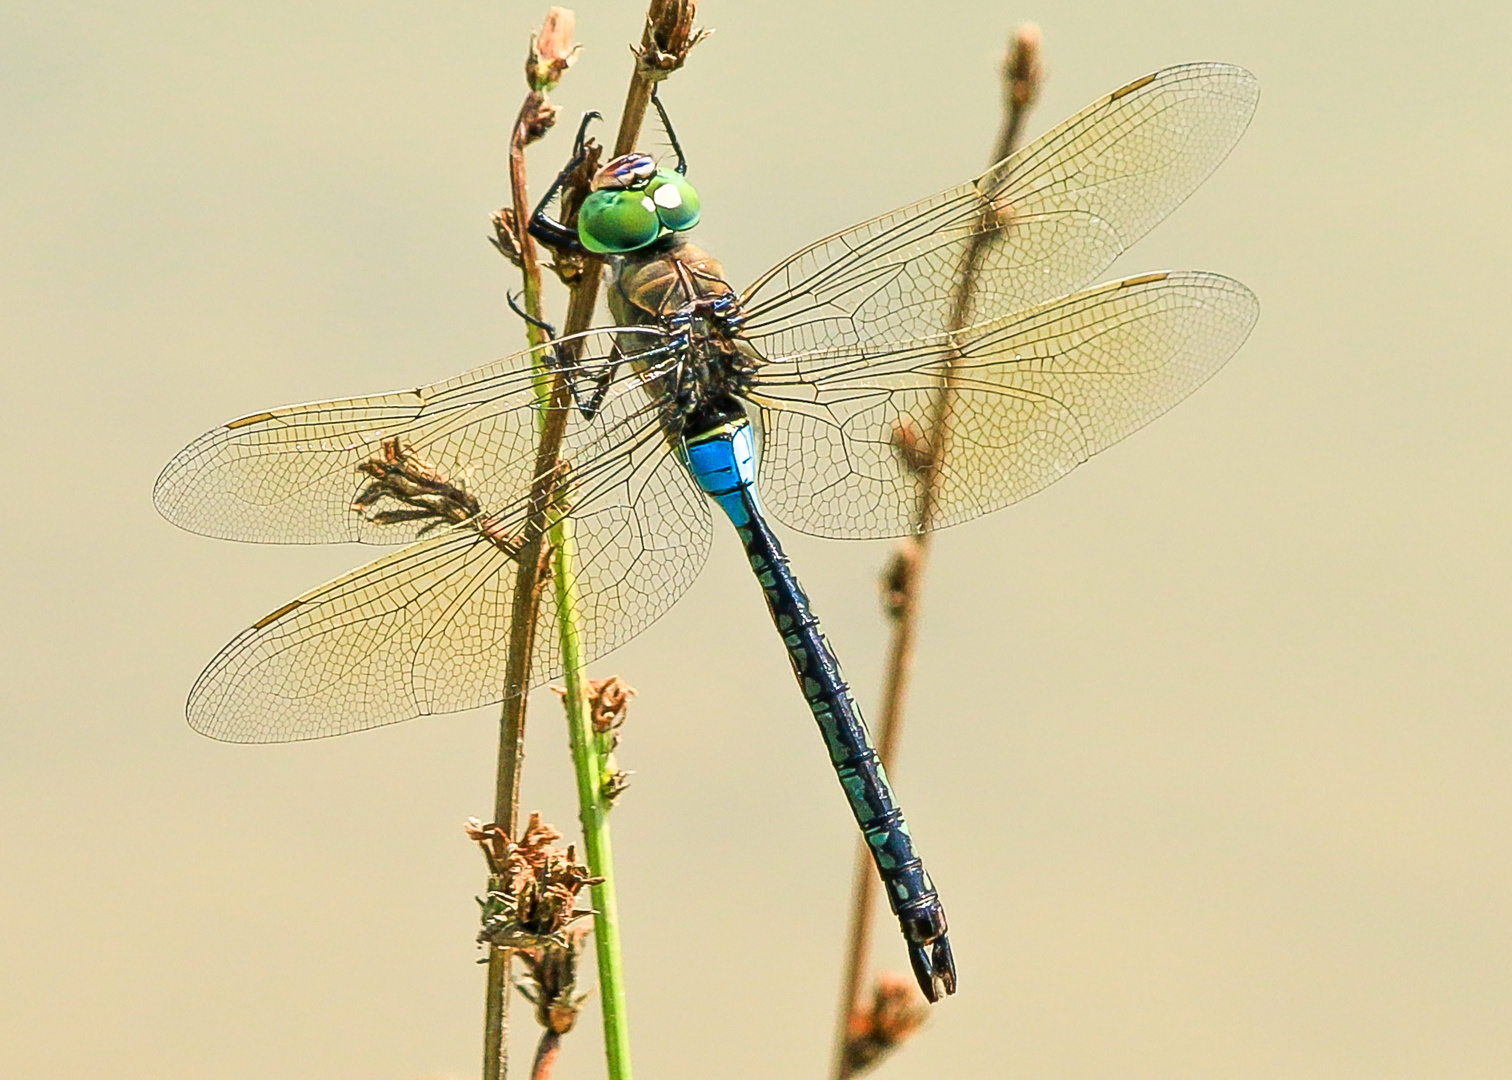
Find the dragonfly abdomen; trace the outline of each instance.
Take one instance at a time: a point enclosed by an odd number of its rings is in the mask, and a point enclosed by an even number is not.
[[[721,505],[734,524],[785,645],[796,678],[822,734],[834,768],[882,880],[892,910],[899,919],[920,988],[931,1001],[954,991],[956,977],[948,940],[946,918],[933,883],[914,848],[910,833],[863,719],[833,653],[781,546],[764,520],[756,494],[754,440],[749,422],[742,417],[685,440],[689,468],[702,488]]]

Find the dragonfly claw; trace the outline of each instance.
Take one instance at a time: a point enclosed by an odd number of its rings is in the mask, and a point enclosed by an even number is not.
[[[920,989],[930,1003],[936,1003],[943,997],[954,993],[956,989],[956,972],[948,938],[942,935],[930,943],[908,942],[910,961]]]

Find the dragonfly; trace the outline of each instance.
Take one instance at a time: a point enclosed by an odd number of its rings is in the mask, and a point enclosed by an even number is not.
[[[218,740],[259,743],[319,738],[494,703],[506,697],[505,661],[519,554],[543,528],[530,492],[543,478],[575,535],[583,663],[609,652],[652,624],[689,588],[708,555],[717,505],[739,536],[902,932],[920,988],[931,1002],[957,989],[945,913],[837,660],[770,523],[841,539],[894,537],[964,522],[1037,492],[1185,398],[1237,352],[1257,318],[1257,299],[1243,284],[1216,273],[1172,270],[1088,285],[1216,169],[1244,131],[1258,102],[1257,80],[1238,66],[1201,62],[1159,70],[1110,93],[969,182],[811,243],[738,292],[688,235],[703,211],[663,108],[675,168],[638,153],[602,165],[571,226],[551,217],[550,206],[584,152],[584,139],[528,224],[542,242],[607,261],[612,325],[562,337],[431,386],[257,412],[210,430],[172,458],[156,483],[154,502],[169,522],[208,536],[267,543],[361,542],[398,548],[264,615],[225,646],[194,683],[186,707],[191,727]],[[562,674],[555,596],[543,591],[527,681],[536,686]],[[569,411],[558,469],[538,478],[537,437],[546,409]],[[543,369],[566,379],[572,393],[556,399],[537,393]],[[949,398],[949,426],[929,447],[942,393]],[[930,488],[928,521],[918,514],[923,484]],[[964,259],[972,260],[972,288],[961,287]]]

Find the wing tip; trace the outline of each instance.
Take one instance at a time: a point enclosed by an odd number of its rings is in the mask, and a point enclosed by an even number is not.
[[[1241,65],[1223,61],[1196,61],[1174,65],[1151,72],[1132,81],[1107,95],[1098,105],[1105,106],[1153,85],[1155,93],[1187,80],[1196,78],[1211,84],[1223,79],[1234,90],[1243,89],[1241,93],[1227,95],[1247,103],[1247,117],[1253,115],[1260,93],[1259,80],[1255,73]]]

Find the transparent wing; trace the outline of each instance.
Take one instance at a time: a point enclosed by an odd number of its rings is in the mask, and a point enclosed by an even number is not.
[[[1170,408],[1212,375],[1242,344],[1258,315],[1257,300],[1242,284],[1217,274],[1173,271],[1108,283],[960,333],[953,344],[945,334],[871,351],[851,346],[792,356],[763,367],[754,399],[762,406],[764,437],[760,474],[762,501],[780,520],[801,531],[831,538],[872,538],[913,533],[922,486],[900,450],[908,434],[928,431],[951,362],[953,402],[933,521],[936,528],[959,523],[1033,494]]]
[[[1141,78],[1095,103],[969,183],[853,227],[802,250],[764,275],[746,294],[746,334],[766,356],[920,338],[1019,311],[1088,284],[1120,254],[1189,195],[1225,157],[1247,126],[1258,100],[1258,83],[1248,71],[1231,65],[1204,63],[1169,68]],[[957,321],[951,318],[964,259],[978,234],[976,285]]]
[[[472,519],[379,559],[285,605],[238,635],[208,666],[191,691],[186,712],[193,728],[218,739],[241,742],[277,742],[323,737],[501,701],[517,565],[509,544],[527,522],[523,503],[511,512]],[[666,611],[690,585],[705,561],[712,527],[707,501],[667,445],[659,416],[640,391],[631,387],[607,400],[596,429],[571,441],[563,455],[572,467],[569,485],[580,597],[579,620],[586,662],[630,639]],[[554,596],[546,589],[538,616],[529,682],[537,686],[561,673]]]
[[[385,440],[396,439],[416,452],[445,481],[464,490],[497,515],[528,493],[534,473],[539,415],[534,379],[539,349],[531,349],[433,385],[388,394],[290,406],[244,417],[207,432],[176,455],[158,476],[153,499],[164,518],[190,531],[220,538],[269,543],[365,542],[396,545],[415,541],[426,525],[423,518],[373,521],[374,513],[358,513],[353,506],[370,479],[360,468],[382,456]],[[659,330],[595,330],[556,343],[576,358],[568,374],[586,387],[606,372],[616,346],[633,351],[652,348],[664,338]],[[628,364],[617,369],[611,391],[637,381]],[[593,426],[574,412],[568,431]]]

